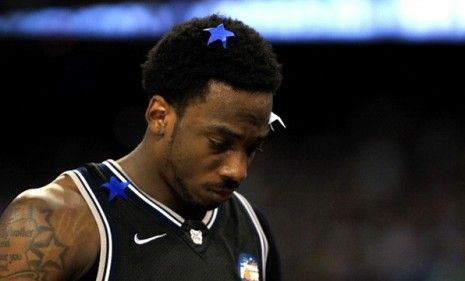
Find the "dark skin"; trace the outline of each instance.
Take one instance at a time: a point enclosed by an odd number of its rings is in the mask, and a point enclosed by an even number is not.
[[[225,83],[212,81],[206,87],[206,97],[191,100],[181,116],[162,96],[156,95],[152,97],[146,111],[147,130],[141,143],[130,153],[117,161],[136,185],[146,193],[187,219],[197,219],[203,216],[206,210],[211,209],[226,201],[246,176],[250,164],[269,130],[268,122],[272,107],[273,98],[271,93],[262,92],[256,93],[234,89]],[[61,176],[51,183],[41,188],[28,190],[19,195],[8,207],[0,219],[0,280],[76,280],[87,272],[99,257],[100,241],[97,225],[86,203],[72,180],[66,176]]]

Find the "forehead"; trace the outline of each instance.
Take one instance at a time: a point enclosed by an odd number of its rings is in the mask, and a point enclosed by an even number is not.
[[[231,126],[242,127],[246,127],[249,129],[254,129],[267,130],[269,117],[272,109],[273,99],[272,93],[264,92],[253,92],[241,90],[237,90],[224,83],[216,81],[212,81],[207,85],[205,96],[202,100],[194,101],[188,105],[183,118],[188,118],[193,119],[203,124],[209,124],[218,123]]]

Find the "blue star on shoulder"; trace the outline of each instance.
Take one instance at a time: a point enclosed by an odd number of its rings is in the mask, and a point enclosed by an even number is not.
[[[204,29],[204,31],[208,31],[210,32],[210,36],[208,42],[207,41],[207,46],[213,42],[217,40],[219,40],[222,42],[223,48],[226,48],[227,38],[228,37],[232,37],[236,35],[234,33],[230,31],[225,29],[223,24],[219,24],[217,27]]]
[[[110,181],[103,184],[100,186],[107,188],[110,192],[108,202],[112,201],[116,196],[120,196],[126,200],[128,199],[127,195],[125,193],[125,189],[128,187],[129,183],[128,181],[122,182],[115,178],[117,177],[111,176]]]

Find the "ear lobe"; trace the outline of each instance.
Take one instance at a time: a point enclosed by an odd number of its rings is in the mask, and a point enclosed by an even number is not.
[[[166,100],[162,97],[158,95],[154,95],[151,99],[147,108],[145,115],[146,120],[148,125],[148,129],[152,132],[158,135],[163,135],[165,131],[168,118],[167,117],[171,110],[171,107]]]

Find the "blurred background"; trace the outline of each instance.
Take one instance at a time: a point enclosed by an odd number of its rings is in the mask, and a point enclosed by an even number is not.
[[[44,1],[2,0],[0,4],[0,49],[1,83],[0,122],[3,147],[0,151],[0,211],[21,191],[47,184],[63,171],[89,162],[121,157],[132,149],[141,138],[145,127],[144,114],[146,99],[141,89],[140,68],[147,52],[172,25],[183,20],[216,12],[238,18],[260,31],[273,45],[283,66],[284,80],[275,100],[274,112],[282,117],[288,129],[276,126],[262,153],[258,155],[241,191],[266,214],[273,228],[282,258],[284,280],[373,280],[412,281],[465,280],[465,113],[463,109],[465,50],[465,1],[403,0],[213,1]]]

